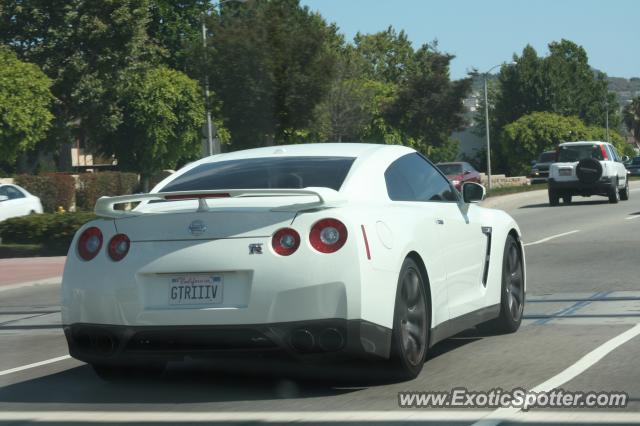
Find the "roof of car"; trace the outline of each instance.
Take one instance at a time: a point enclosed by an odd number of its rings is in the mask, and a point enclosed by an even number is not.
[[[564,146],[581,145],[585,145],[604,144],[608,142],[598,141],[575,141],[573,142],[565,142],[560,144],[560,146]]]
[[[331,156],[358,157],[379,151],[408,153],[414,151],[413,149],[400,145],[373,144],[359,143],[312,143],[308,144],[284,145],[265,147],[236,151],[208,157],[203,161],[207,162],[212,161],[228,160],[289,155],[294,156]]]

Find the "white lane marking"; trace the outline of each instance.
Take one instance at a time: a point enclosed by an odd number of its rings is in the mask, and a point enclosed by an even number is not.
[[[319,423],[330,422],[363,422],[378,421],[382,422],[419,421],[449,422],[455,420],[471,422],[485,415],[488,411],[466,410],[444,410],[434,411],[407,409],[399,409],[391,411],[297,411],[215,412],[169,412],[155,411],[151,412],[111,411],[78,411],[4,412],[0,413],[0,421],[25,421],[38,422],[42,421],[66,423],[75,422],[106,422],[113,423],[156,422],[160,423],[195,422],[245,423],[249,422],[282,423],[307,422]]]
[[[147,412],[113,411],[12,411],[0,412],[0,421],[43,422],[68,423],[76,422],[109,423],[166,423],[170,424],[179,422],[202,423],[216,422],[220,423],[243,422],[284,423],[303,422],[322,423],[349,422],[406,422],[429,421],[435,422],[462,421],[475,421],[487,411],[469,410],[427,410],[406,408],[386,411],[305,411],[219,412],[175,412],[157,411]],[[526,412],[526,420],[552,424],[565,423],[594,423],[626,424],[638,422],[638,413],[624,412],[605,412],[601,413],[570,411],[560,411]]]
[[[26,282],[11,284],[6,284],[4,285],[0,284],[0,292],[4,291],[17,289],[27,287],[46,285],[60,284],[62,280],[62,276],[55,277],[47,278],[44,279]]]
[[[636,214],[625,218],[625,220],[631,220],[635,219],[640,218],[640,214]]]
[[[551,240],[557,238],[575,233],[580,232],[580,230],[573,230],[567,232],[554,235],[545,238],[529,243],[525,243],[524,246],[528,246],[540,244]]]
[[[530,390],[534,392],[548,392],[560,386],[576,377],[598,362],[608,354],[623,344],[640,334],[640,322],[633,327],[604,343],[584,356],[575,363],[556,375]],[[472,426],[495,426],[519,413],[520,408],[506,407],[504,408],[499,408],[486,417],[473,424]]]
[[[0,376],[2,376],[29,369],[65,360],[69,359],[72,357],[69,355],[62,356],[46,360],[30,364],[14,368],[2,371],[0,371]]]

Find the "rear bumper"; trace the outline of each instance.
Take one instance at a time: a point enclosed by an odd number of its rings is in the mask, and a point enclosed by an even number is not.
[[[117,365],[179,360],[186,358],[235,359],[239,357],[286,358],[308,361],[359,357],[370,358],[389,358],[391,342],[391,330],[364,320],[325,319],[319,320],[254,325],[206,326],[128,326],[79,323],[63,326],[70,354],[75,358],[88,363]]]
[[[611,189],[611,182],[603,181],[598,181],[592,184],[586,184],[577,180],[571,181],[557,181],[551,177],[548,181],[549,189],[558,191],[562,193],[574,195],[607,195],[609,190]]]

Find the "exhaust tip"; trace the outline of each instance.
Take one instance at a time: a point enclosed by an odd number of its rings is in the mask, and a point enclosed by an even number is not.
[[[334,328],[327,328],[320,333],[319,340],[319,346],[325,351],[336,351],[342,349],[344,345],[344,336],[338,329]]]
[[[113,338],[109,335],[105,334],[99,334],[94,337],[93,344],[93,349],[98,353],[102,355],[109,355],[114,352],[115,346],[115,342]]]
[[[292,332],[291,337],[291,345],[296,351],[301,352],[308,352],[313,349],[315,344],[315,340],[313,334],[309,330],[305,329],[297,329]]]

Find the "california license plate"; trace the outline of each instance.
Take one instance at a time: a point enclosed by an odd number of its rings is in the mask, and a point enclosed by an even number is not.
[[[218,304],[222,303],[223,293],[223,277],[218,275],[183,275],[173,277],[169,279],[169,288],[168,301],[169,305],[190,305],[213,304]]]
[[[571,176],[571,169],[560,169],[559,171],[559,175],[562,176]]]

